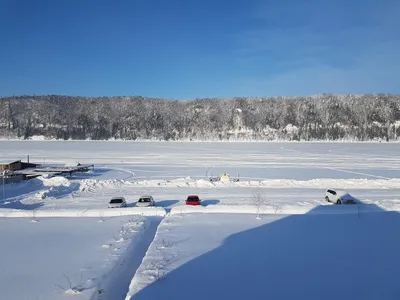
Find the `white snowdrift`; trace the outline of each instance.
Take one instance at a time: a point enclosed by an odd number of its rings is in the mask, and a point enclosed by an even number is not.
[[[60,176],[54,177],[39,177],[26,181],[18,183],[10,184],[5,186],[5,192],[7,197],[11,198],[19,196],[23,194],[35,193],[34,197],[38,199],[52,198],[56,198],[64,196],[73,192],[78,191],[80,185],[79,182],[71,181],[64,177]]]
[[[79,184],[75,184],[70,186],[62,186],[64,185],[57,186],[52,186],[47,189],[42,190],[38,192],[35,194],[35,198],[40,199],[53,198],[57,198],[62,196],[67,195],[77,190],[79,186]]]
[[[39,177],[34,180],[33,184],[43,185],[43,189],[36,193],[35,197],[38,199],[55,198],[66,195],[78,190],[80,185],[76,182],[72,182],[66,178],[61,176],[49,177],[51,178],[43,177]]]
[[[297,214],[353,214],[379,212],[386,209],[382,206],[372,205],[360,203],[356,205],[334,205],[330,204],[324,205],[303,205],[293,204],[279,205],[281,204],[263,206],[259,209],[254,205],[221,205],[221,204],[205,206],[188,206],[184,205],[172,207],[170,215],[197,213],[201,213],[205,214],[210,213],[237,214],[259,214],[263,215],[280,214],[286,215]],[[104,218],[133,215],[146,216],[166,216],[167,214],[164,208],[158,207],[131,207],[133,208],[109,209],[80,209],[38,210],[20,210],[0,209],[0,217],[18,218],[25,217],[35,218],[58,217],[89,217]],[[393,207],[389,211],[400,211],[397,207]]]
[[[145,216],[166,216],[166,211],[162,208],[158,207],[154,207],[140,208],[133,207],[131,208],[105,209],[97,209],[75,210],[71,209],[59,210],[20,210],[0,209],[0,217],[11,217],[15,218],[24,217],[33,217],[37,218],[50,217],[95,217],[102,218],[122,216],[136,215]]]
[[[79,192],[91,192],[97,189],[108,189],[134,185],[134,182],[130,181],[113,179],[99,180],[90,179],[80,180]]]
[[[306,205],[308,206],[294,204],[290,205],[266,205],[260,208],[260,210],[254,205],[225,205],[195,206],[176,206],[171,209],[170,215],[197,213],[201,213],[205,214],[210,213],[239,214],[259,214],[263,215],[280,214],[288,215],[297,214],[354,214],[365,213],[380,212],[384,209],[375,205],[369,205],[360,203],[355,205],[335,205],[331,204],[323,205]]]
[[[269,179],[257,181],[221,182],[210,182],[203,179],[180,178],[173,180],[141,180],[135,181],[113,180],[85,180],[80,183],[79,191],[92,191],[96,189],[111,188],[115,188],[124,186],[145,187],[171,187],[175,188],[194,187],[201,188],[248,187],[279,188],[322,188],[322,189],[338,187],[344,189],[375,189],[379,188],[386,189],[400,188],[400,179],[337,179],[323,178],[308,180],[274,179]]]
[[[44,186],[70,186],[73,184],[67,178],[60,176],[55,176],[53,177],[38,177],[35,179],[33,179],[33,181],[35,180],[40,181],[43,185]]]

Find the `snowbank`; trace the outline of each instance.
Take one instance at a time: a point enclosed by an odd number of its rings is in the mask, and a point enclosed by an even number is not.
[[[76,210],[72,209],[58,210],[20,210],[0,209],[0,217],[11,217],[15,218],[24,217],[38,218],[49,217],[93,217],[104,218],[122,216],[136,215],[143,216],[165,216],[166,212],[163,208],[157,207],[149,207],[145,208],[133,207],[131,208],[103,209],[88,209]]]
[[[64,177],[60,176],[55,176],[57,177],[52,177],[48,178],[44,177],[39,177],[33,180],[37,181],[38,185],[41,185],[45,188],[38,192],[37,192],[35,196],[37,199],[54,198],[69,194],[79,189],[79,183],[70,181]]]
[[[42,200],[48,198],[58,198],[72,193],[80,190],[80,183],[75,181],[71,181],[63,176],[53,176],[55,177],[47,176],[42,176],[30,180],[26,183],[32,188],[30,189],[35,188],[40,190],[35,194],[35,198]]]
[[[323,205],[306,205],[308,206],[292,204],[294,205],[267,205],[263,206],[259,209],[254,205],[225,205],[195,206],[176,206],[171,209],[170,215],[197,213],[213,213],[236,214],[259,214],[263,215],[278,214],[290,215],[299,214],[355,214],[364,213],[381,212],[384,208],[373,205],[364,204],[360,203],[355,205],[335,205],[331,204]]]
[[[322,178],[307,180],[278,179],[254,180],[234,182],[210,182],[204,179],[195,179],[188,177],[186,178],[180,178],[172,180],[139,180],[135,181],[115,180],[83,180],[80,184],[79,191],[90,191],[95,189],[110,188],[115,188],[124,186],[145,187],[171,187],[175,188],[190,187],[200,188],[249,187],[276,188],[319,188],[323,189],[330,188],[353,189],[375,189],[379,188],[386,189],[400,188],[400,179],[396,178],[390,179],[344,179]]]
[[[261,206],[259,209],[254,205],[225,205],[221,204],[205,206],[189,206],[183,205],[171,207],[170,215],[178,215],[196,213],[201,213],[205,214],[209,213],[238,214],[259,214],[263,215],[280,214],[288,215],[295,214],[354,214],[378,212],[385,210],[385,206],[380,206],[369,204],[365,204],[361,203],[356,205],[337,205],[329,204],[325,205],[315,204],[303,205],[294,203],[292,204],[278,204]],[[163,207],[128,207],[130,208],[110,209],[68,209],[46,210],[35,209],[31,210],[20,210],[0,209],[0,217],[17,218],[25,217],[36,218],[59,217],[94,217],[102,219],[112,217],[135,215],[144,216],[166,216],[167,213]],[[400,211],[400,206],[390,207],[390,211]]]
[[[72,193],[79,190],[80,184],[79,182],[71,181],[65,177],[59,176],[53,177],[39,177],[25,181],[17,183],[9,184],[5,186],[5,193],[7,196],[7,198],[12,198],[27,194],[34,193],[34,198],[42,200],[46,198],[58,198]]]
[[[32,180],[37,180],[41,182],[45,186],[71,186],[71,182],[66,178],[61,176],[57,176],[51,177],[52,176],[45,177],[47,176],[43,176]]]
[[[97,189],[103,189],[118,188],[118,187],[134,185],[134,182],[130,181],[114,179],[99,180],[91,179],[85,179],[80,181],[79,191],[82,192],[91,192]]]

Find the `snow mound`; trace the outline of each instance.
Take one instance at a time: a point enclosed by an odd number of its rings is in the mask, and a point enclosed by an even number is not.
[[[308,205],[292,204],[286,205],[264,205],[258,209],[256,205],[222,205],[200,206],[176,206],[171,209],[170,215],[194,213],[215,213],[238,214],[251,214],[270,215],[275,214],[286,215],[309,214],[356,214],[365,213],[382,212],[384,208],[374,205],[369,205],[360,203],[355,205],[319,205],[317,206],[312,204]]]
[[[276,188],[318,188],[325,189],[330,188],[353,189],[363,188],[364,189],[374,189],[378,188],[387,189],[400,188],[400,179],[396,178],[392,179],[340,179],[323,178],[307,180],[277,179],[253,180],[234,182],[224,182],[220,181],[214,182],[210,182],[204,179],[194,179],[189,177],[187,178],[180,178],[172,180],[145,180],[132,182],[126,181],[115,181],[99,182],[95,185],[108,185],[108,187],[114,186],[115,187],[126,184],[133,185],[140,187],[155,187],[159,186],[172,187],[191,187],[204,188],[227,187],[253,187]]]
[[[76,210],[72,209],[54,210],[20,210],[0,209],[0,217],[18,218],[23,217],[32,217],[34,213],[35,218],[58,217],[94,217],[102,219],[100,220],[105,220],[110,217],[127,216],[133,215],[146,216],[165,216],[166,212],[163,208],[157,207],[149,207],[145,208],[131,207],[133,208],[109,209],[84,209]]]
[[[40,185],[45,188],[35,194],[35,198],[42,200],[46,198],[57,198],[71,193],[78,190],[80,185],[76,182],[70,182],[67,178],[60,176],[53,177],[39,177],[32,180],[32,183]]]
[[[120,187],[128,185],[133,185],[134,183],[130,181],[120,180],[115,179],[99,180],[89,179],[85,179],[80,182],[79,191],[82,192],[94,192],[95,190],[102,189],[111,189]]]
[[[66,178],[61,176],[55,176],[53,177],[38,177],[37,179],[41,181],[42,182],[44,186],[51,186],[49,187],[58,186],[64,186],[66,187],[71,186],[71,182]]]
[[[69,194],[79,189],[79,184],[75,183],[73,185],[67,186],[59,185],[61,186],[53,186],[46,190],[42,190],[38,192],[35,194],[35,198],[39,199],[52,198],[58,198]]]
[[[184,187],[197,188],[251,187],[272,188],[318,188],[325,189],[329,188],[352,189],[391,189],[396,188],[400,189],[400,178],[388,179],[344,179],[322,178],[307,180],[277,179],[251,180],[235,182],[229,181],[225,182],[223,181],[211,182],[205,179],[198,179],[188,177],[184,178],[179,178],[171,180],[140,180],[132,181],[112,179],[102,180],[86,179],[79,182],[79,192],[93,192],[100,189],[114,189],[126,186],[143,187],[163,187],[180,188]],[[54,178],[43,180],[43,185],[48,186],[71,186],[71,182],[67,179],[62,177],[58,178]]]

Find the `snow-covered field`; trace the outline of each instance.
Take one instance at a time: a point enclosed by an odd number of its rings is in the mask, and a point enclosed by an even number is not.
[[[190,142],[0,141],[0,160],[26,159],[29,154],[31,162],[50,164],[95,164],[94,170],[86,174],[77,174],[70,177],[38,178],[25,182],[0,186],[1,246],[0,299],[129,299],[128,289],[132,299],[238,299],[270,296],[274,299],[293,299],[294,295],[309,299],[333,298],[398,299],[400,295],[394,281],[400,268],[395,255],[399,250],[400,242],[392,228],[399,226],[400,194],[400,143],[332,143]],[[360,201],[357,206],[341,207],[324,202],[325,188],[341,188],[347,190]],[[134,204],[141,194],[153,194],[158,208],[137,208]],[[112,196],[125,196],[128,208],[107,209],[107,203]],[[224,173],[241,177],[239,182],[210,182],[207,177]],[[185,207],[184,200],[188,194],[198,194],[202,200],[202,207]],[[260,209],[261,219],[256,218],[257,206],[253,203],[257,190],[265,200]],[[114,250],[120,235],[124,237],[118,250]]]
[[[126,277],[133,276],[135,268],[145,252],[140,250],[144,243],[147,247],[149,243],[142,237],[146,234],[153,235],[155,230],[154,224],[158,224],[161,219],[140,217],[98,218],[42,218],[33,216],[28,218],[0,218],[1,237],[0,250],[0,264],[1,268],[0,277],[0,299],[72,299],[92,299],[93,295],[100,294],[107,289],[108,294],[118,292],[119,285],[118,280],[122,273],[117,266],[125,264],[130,266],[132,270],[124,270]],[[119,292],[120,297],[127,293],[126,289]],[[114,289],[109,286],[111,282],[116,285]],[[102,299],[114,299],[105,297]]]
[[[232,300],[257,299],[399,299],[398,279],[400,275],[400,263],[398,256],[400,249],[400,236],[389,229],[400,227],[400,215],[392,212],[377,213],[359,215],[355,214],[268,215],[259,220],[250,215],[238,214],[174,214],[162,222],[146,256],[133,279],[127,300],[168,299],[181,300],[228,299]]]

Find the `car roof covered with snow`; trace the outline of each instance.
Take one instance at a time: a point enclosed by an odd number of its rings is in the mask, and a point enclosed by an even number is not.
[[[329,189],[326,191],[332,191],[336,192],[336,194],[338,197],[342,197],[352,199],[354,199],[354,197],[350,195],[350,193],[348,191],[340,189]]]

